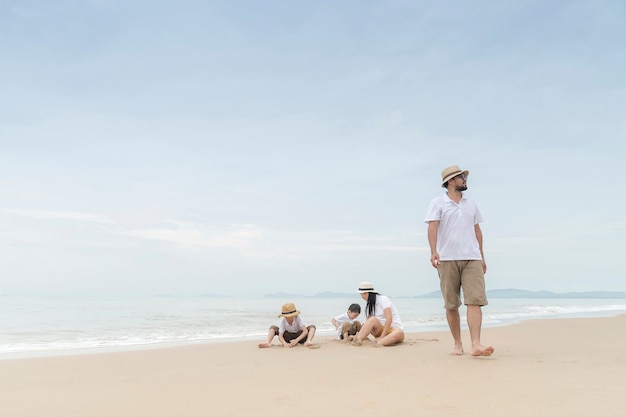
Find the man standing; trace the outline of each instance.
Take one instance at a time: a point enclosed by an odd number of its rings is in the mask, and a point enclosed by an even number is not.
[[[454,341],[453,355],[463,355],[461,336],[459,308],[461,304],[461,287],[464,295],[464,303],[467,308],[467,319],[472,345],[471,356],[489,356],[495,351],[492,346],[482,346],[480,339],[482,320],[482,306],[487,305],[484,277],[487,269],[482,248],[483,239],[479,224],[483,219],[478,207],[474,201],[464,196],[463,191],[467,190],[467,179],[469,172],[455,165],[442,170],[442,187],[446,189],[446,193],[432,200],[429,206],[425,221],[428,225],[428,240],[431,252],[431,263],[438,271],[446,316]]]

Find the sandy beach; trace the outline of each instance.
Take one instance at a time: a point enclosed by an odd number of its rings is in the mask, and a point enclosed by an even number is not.
[[[483,329],[483,342],[496,346],[495,354],[490,358],[450,357],[451,338],[447,332],[413,333],[401,345],[388,348],[376,348],[367,343],[360,347],[345,345],[327,336],[318,337],[319,350],[304,347],[257,349],[257,341],[210,344],[151,350],[41,358],[0,360],[0,415],[9,417],[63,417],[214,416],[258,417],[280,415],[317,416],[511,416],[603,416],[624,416],[623,393],[626,389],[626,315],[610,318],[566,319],[529,321],[509,326]],[[470,336],[464,331],[467,352]]]

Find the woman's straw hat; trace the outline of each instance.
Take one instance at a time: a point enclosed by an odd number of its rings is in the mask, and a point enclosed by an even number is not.
[[[357,292],[360,293],[375,292],[374,287],[372,283],[368,281],[364,281],[360,283]]]
[[[468,170],[462,170],[456,165],[445,168],[441,173],[442,177],[442,185],[454,177],[460,174],[464,174],[466,176],[470,175]]]
[[[277,317],[290,317],[295,316],[300,314],[300,311],[297,310],[294,303],[287,303],[282,305],[282,313]]]

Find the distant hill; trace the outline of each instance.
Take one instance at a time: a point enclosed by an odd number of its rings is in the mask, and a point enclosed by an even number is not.
[[[487,296],[491,298],[533,298],[537,299],[546,298],[567,299],[578,298],[600,299],[615,298],[626,298],[626,292],[608,291],[571,292],[561,293],[557,293],[543,290],[541,291],[532,291],[517,289],[494,289],[492,290],[487,290]],[[439,291],[436,291],[422,295],[417,296],[414,298],[438,298],[442,296]]]

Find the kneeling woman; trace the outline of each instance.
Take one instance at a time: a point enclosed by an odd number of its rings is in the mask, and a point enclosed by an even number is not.
[[[376,343],[381,346],[389,346],[403,342],[405,335],[398,311],[387,296],[377,293],[370,282],[361,282],[358,291],[363,299],[367,302],[365,310],[366,316],[366,320],[361,329],[353,341],[353,344],[360,345],[370,334],[374,336]]]

